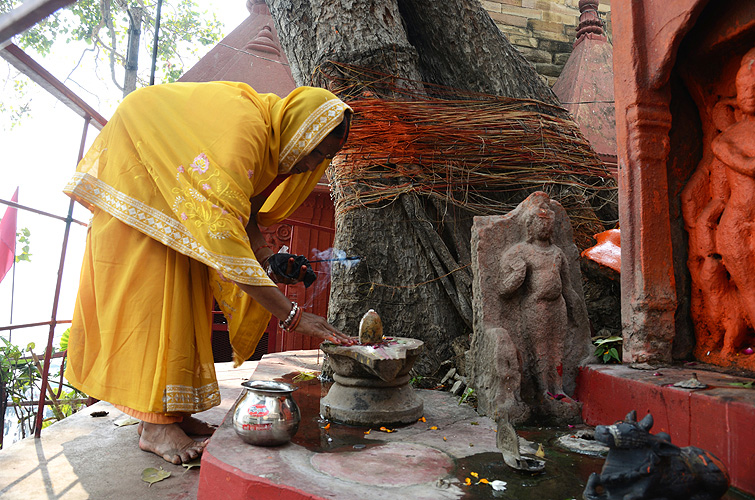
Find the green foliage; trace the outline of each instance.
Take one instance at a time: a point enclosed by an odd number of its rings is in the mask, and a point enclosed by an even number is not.
[[[16,233],[17,241],[21,245],[21,250],[20,254],[17,247],[15,261],[16,262],[24,261],[31,262],[30,258],[32,254],[29,253],[30,247],[30,232],[28,228],[24,228]]]
[[[470,402],[474,399],[477,399],[474,395],[475,390],[470,387],[467,387],[461,397],[458,404],[460,405],[465,402]],[[477,424],[472,424],[475,425]]]
[[[3,130],[7,131],[11,130],[21,123],[22,119],[30,113],[30,100],[26,98],[27,87],[30,80],[24,75],[17,73],[15,77],[6,79],[0,92],[3,97],[0,101],[0,115],[8,116],[9,120],[3,122]]]
[[[0,337],[0,375],[5,388],[8,401],[15,405],[13,409],[21,429],[21,436],[25,437],[33,432],[34,424],[36,417],[37,405],[23,404],[39,398],[42,374],[29,354],[37,347],[32,342],[23,347],[14,344],[4,337]],[[84,405],[76,400],[87,398],[85,394],[63,383],[65,390],[61,389],[61,393],[58,399],[59,406],[53,410],[54,416],[42,423],[43,427],[72,414],[80,409]],[[56,391],[55,382],[60,378],[61,372],[49,373],[48,381]]]
[[[601,337],[593,337],[593,344],[597,347],[594,354],[604,363],[621,363],[621,359],[622,337],[618,336],[605,336]]]
[[[60,347],[61,351],[67,350],[70,333],[70,327],[64,331],[61,337],[60,342]]]
[[[108,0],[78,0],[67,7],[56,11],[13,39],[24,50],[33,50],[44,57],[51,55],[56,45],[78,42],[87,46],[82,56],[93,57],[97,65],[108,64],[113,85],[123,91],[124,69],[128,44],[129,18],[133,9],[143,6],[140,43],[140,69],[137,76],[138,85],[147,85],[149,81],[157,2],[128,2]],[[221,40],[221,25],[214,13],[200,12],[194,0],[164,0],[162,7],[157,56],[155,82],[163,83],[176,81],[186,70],[185,61],[193,63],[201,55],[198,50]],[[26,97],[25,88],[26,80],[21,78],[22,86],[15,86],[12,94],[7,87],[3,89],[3,100],[0,104],[0,114],[10,117],[11,128],[30,112],[30,100]],[[21,4],[21,0],[0,0],[0,14],[7,12]],[[12,76],[8,80],[14,81],[18,79]],[[24,104],[13,105],[14,101]]]

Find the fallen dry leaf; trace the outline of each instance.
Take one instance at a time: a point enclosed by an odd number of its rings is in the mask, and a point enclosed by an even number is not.
[[[191,461],[184,463],[181,465],[187,469],[187,471],[195,467],[200,467],[201,465],[201,457],[198,457]]]
[[[115,421],[114,420],[114,425],[119,426],[125,426],[138,424],[141,420],[128,416]]]
[[[141,475],[141,479],[146,482],[148,482],[150,487],[153,483],[161,481],[165,479],[171,475],[171,473],[162,469],[147,468],[142,471]]]

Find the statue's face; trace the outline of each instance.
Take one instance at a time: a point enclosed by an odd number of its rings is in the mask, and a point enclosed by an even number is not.
[[[534,210],[530,217],[528,227],[531,238],[532,237],[539,240],[550,240],[553,232],[555,216],[554,212],[546,205],[542,205]]]
[[[744,62],[737,74],[736,79],[737,101],[740,107],[741,111],[749,115],[755,114],[755,59],[750,59]]]

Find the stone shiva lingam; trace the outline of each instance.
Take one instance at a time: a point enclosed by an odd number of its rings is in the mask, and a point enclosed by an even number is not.
[[[397,337],[384,337],[381,319],[374,310],[370,310],[362,318],[359,329],[359,344],[344,346],[325,342],[320,347],[329,357],[334,373],[334,383],[326,396],[321,399],[320,412],[323,417],[334,422],[364,426],[383,426],[415,423],[423,414],[423,403],[409,384],[409,373],[423,347],[423,342],[417,339]]]

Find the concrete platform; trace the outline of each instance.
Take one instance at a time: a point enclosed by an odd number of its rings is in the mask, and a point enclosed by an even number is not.
[[[143,500],[195,500],[200,471],[196,468],[190,470],[169,463],[153,454],[141,451],[138,447],[138,437],[135,425],[117,427],[113,423],[125,415],[108,403],[100,402],[44,429],[40,439],[28,438],[5,446],[0,452],[0,496],[3,500],[84,499],[122,500],[128,498]],[[221,423],[242,390],[241,382],[251,377],[258,362],[247,362],[237,369],[232,369],[232,363],[217,363],[216,368],[222,399],[221,405],[205,412],[199,413],[197,417],[217,425]],[[141,480],[141,472],[148,467],[161,468],[171,473],[170,477],[151,486]],[[89,415],[97,411],[107,411],[107,416],[94,418]]]
[[[44,430],[40,440],[26,439],[0,450],[0,499],[133,499],[204,500],[245,498],[286,500],[291,499],[473,499],[506,498],[549,500],[580,497],[589,473],[601,470],[603,460],[564,452],[554,441],[571,429],[519,429],[519,435],[545,448],[546,472],[539,475],[522,474],[507,468],[495,446],[495,424],[445,391],[417,391],[425,404],[424,420],[388,432],[319,421],[319,397],[328,388],[317,381],[301,382],[294,396],[302,411],[303,421],[293,441],[283,447],[265,448],[248,445],[236,436],[230,424],[230,410],[242,390],[240,383],[250,378],[291,381],[295,373],[319,370],[322,356],[313,350],[268,355],[259,364],[246,362],[240,370],[232,370],[229,363],[216,365],[222,396],[222,405],[198,416],[220,426],[204,452],[201,469],[185,470],[139,450],[135,426],[117,427],[112,423],[123,415],[103,401]],[[662,376],[618,366],[593,366],[581,374],[580,391],[589,424],[609,423],[621,418],[632,409],[653,412],[656,422],[652,432],[669,431],[674,442],[681,445],[691,442],[710,450],[726,461],[740,489],[746,490],[753,477],[753,390],[728,386],[732,379],[696,370],[700,380],[715,386],[707,391],[688,392],[663,386],[689,376],[692,371],[661,370]],[[141,480],[141,472],[147,467],[162,468],[172,476],[151,486]],[[731,489],[724,500],[743,500],[745,496]],[[506,491],[493,491],[492,482],[505,483]],[[93,419],[90,413],[103,410],[109,415]],[[674,415],[687,414],[690,422]]]
[[[755,388],[741,386],[754,380],[704,370],[702,365],[679,368],[664,368],[652,371],[632,369],[621,365],[593,365],[581,370],[578,381],[577,397],[583,404],[583,419],[588,425],[609,424],[624,418],[629,411],[636,410],[638,419],[649,412],[653,415],[654,425],[650,431],[655,434],[662,431],[670,434],[673,443],[679,446],[693,445],[711,452],[724,462],[728,468],[732,486],[751,495],[755,495]],[[691,390],[674,387],[673,384],[690,379],[693,373],[709,388],[698,390]]]

